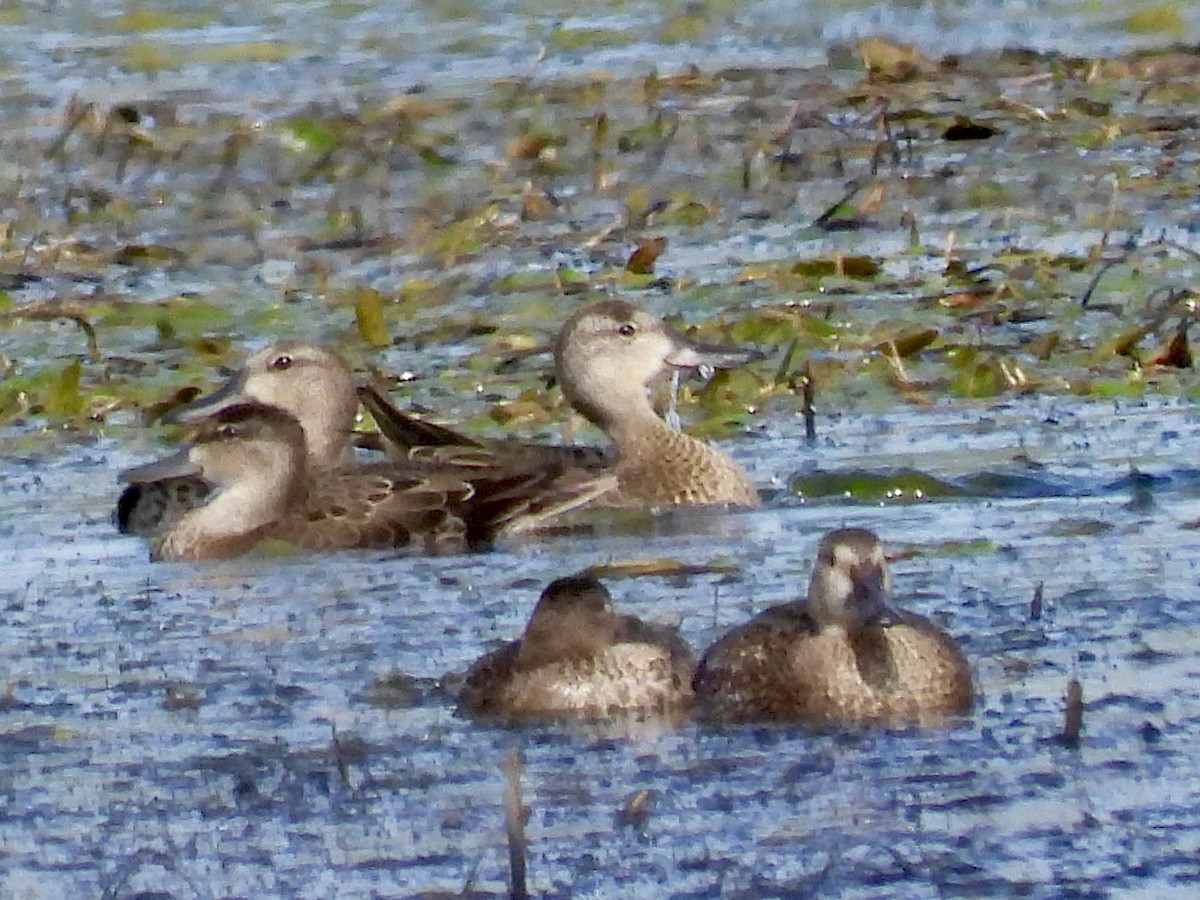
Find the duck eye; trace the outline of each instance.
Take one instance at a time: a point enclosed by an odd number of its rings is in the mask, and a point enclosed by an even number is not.
[[[227,424],[219,427],[216,432],[218,437],[224,439],[236,438],[239,435],[237,429],[232,425]]]
[[[618,331],[620,335],[627,337],[633,336],[636,332],[636,326],[631,323],[624,323],[619,327]]]
[[[294,358],[287,354],[281,354],[272,360],[271,364],[271,368],[281,370],[285,370],[291,367]]]

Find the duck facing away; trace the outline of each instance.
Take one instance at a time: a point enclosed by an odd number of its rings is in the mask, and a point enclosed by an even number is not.
[[[152,559],[193,560],[224,558],[247,552],[264,539],[277,539],[305,549],[419,546],[430,552],[458,552],[486,547],[497,536],[526,530],[541,518],[557,515],[612,487],[613,480],[571,473],[490,470],[465,477],[459,474],[406,470],[389,463],[313,474],[308,470],[304,431],[296,419],[279,408],[260,404],[237,404],[220,410],[200,425],[188,446],[175,456],[122,473],[129,482],[198,477],[214,487],[204,503],[165,525],[152,541]]]
[[[706,653],[697,670],[694,682],[698,705],[707,716],[720,720],[799,720],[822,724],[935,724],[968,712],[974,696],[968,663],[952,638],[928,619],[890,606],[890,581],[880,541],[872,531],[851,528],[834,531],[821,540],[806,599],[770,608],[718,640]]]
[[[599,499],[599,505],[641,508],[690,504],[760,505],[758,493],[740,466],[715,447],[672,429],[658,416],[646,394],[647,385],[674,369],[728,368],[762,357],[757,350],[699,345],[670,330],[662,321],[632,302],[608,298],[582,307],[564,323],[555,346],[556,377],[568,402],[613,441],[611,455],[590,448],[523,444],[518,442],[480,442],[404,416],[371,387],[360,388],[360,397],[392,444],[409,448],[410,456],[430,455],[450,459],[507,458],[513,456],[544,461],[565,459],[569,465],[613,472],[619,486]]]
[[[333,350],[319,344],[282,339],[252,354],[239,372],[216,391],[170,411],[164,420],[179,424],[192,424],[237,403],[255,402],[275,406],[294,416],[303,430],[309,471],[333,470],[348,460],[348,447],[358,403],[353,373],[342,357]],[[115,517],[120,532],[150,536],[171,521],[204,502],[213,486],[199,476],[185,476],[129,484],[119,498]]]
[[[543,592],[520,639],[482,657],[468,670],[459,698],[460,709],[469,715],[502,718],[554,718],[601,719],[621,715],[663,716],[689,709],[692,699],[693,654],[674,629],[648,624],[632,616],[612,612],[609,592],[592,576],[579,575],[555,580]]]

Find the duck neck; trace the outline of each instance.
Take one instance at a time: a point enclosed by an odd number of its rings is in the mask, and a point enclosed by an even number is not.
[[[305,417],[301,422],[305,437],[308,464],[310,468],[317,470],[338,468],[346,462],[350,455],[348,447],[348,430],[323,428]]]
[[[221,488],[202,506],[189,512],[164,534],[155,555],[164,559],[202,559],[235,555],[248,549],[247,544],[262,536],[263,532],[283,517],[305,495],[306,483],[303,474],[279,470],[279,474],[266,481],[242,480]]]
[[[595,404],[588,406],[576,404],[576,408],[607,434],[616,446],[619,454],[629,453],[648,440],[652,441],[664,434],[676,434],[657,414],[643,391],[601,405]]]

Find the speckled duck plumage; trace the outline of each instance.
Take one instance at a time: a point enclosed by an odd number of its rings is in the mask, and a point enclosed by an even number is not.
[[[586,305],[570,316],[561,329],[554,349],[557,379],[572,406],[611,438],[614,447],[608,454],[588,448],[473,441],[450,430],[422,423],[398,412],[373,387],[360,388],[360,397],[391,441],[411,455],[480,464],[480,460],[520,457],[535,464],[564,459],[568,465],[614,472],[618,488],[596,499],[597,505],[641,508],[693,504],[760,505],[759,495],[741,467],[716,447],[670,428],[655,411],[646,394],[646,386],[671,369],[734,366],[761,357],[756,350],[698,345],[673,332],[659,319],[632,302],[620,299],[608,299]]]
[[[890,606],[890,582],[879,539],[865,529],[843,529],[828,534],[821,540],[807,598],[770,608],[718,640],[704,655],[694,681],[698,705],[707,716],[721,720],[797,720],[826,724],[878,723],[895,724],[936,724],[969,712],[974,694],[968,662],[952,638],[928,619]]]
[[[200,424],[189,445],[176,456],[127,472],[125,478],[137,482],[196,477],[213,486],[205,502],[164,525],[152,540],[152,557],[164,560],[194,560],[223,558],[247,552],[264,539],[276,539],[306,550],[366,547],[418,547],[430,552],[457,552],[484,547],[500,535],[526,530],[542,518],[557,515],[612,487],[611,480],[583,473],[491,469],[469,475],[411,469],[385,464],[322,472],[314,478],[307,468],[304,431],[293,416],[276,407],[259,404],[238,404],[221,409]]]
[[[580,575],[553,581],[541,595],[522,637],[479,659],[467,674],[459,697],[460,707],[468,715],[505,718],[565,717],[592,720],[621,715],[667,715],[688,709],[692,701],[691,679],[694,666],[693,654],[674,629],[647,624],[634,617],[613,612],[609,592],[593,577]]]
[[[275,342],[251,355],[237,374],[218,390],[170,412],[166,419],[181,424],[196,423],[232,404],[255,402],[277,407],[295,417],[303,430],[309,472],[334,470],[345,462],[357,407],[353,372],[339,354],[326,346],[300,341],[284,340]],[[115,513],[116,526],[124,533],[149,536],[205,501],[213,486],[197,475],[129,483],[120,496]]]

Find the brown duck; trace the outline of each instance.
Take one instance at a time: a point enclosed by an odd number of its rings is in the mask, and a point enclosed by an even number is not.
[[[694,666],[693,654],[674,629],[647,624],[634,617],[613,612],[609,592],[592,576],[579,575],[555,580],[544,590],[521,637],[477,661],[468,672],[459,698],[460,707],[466,714],[488,717],[517,718],[565,717],[599,719],[620,715],[660,716],[688,709],[692,700],[691,679]]]
[[[308,468],[304,432],[296,418],[276,407],[257,404],[237,404],[220,410],[201,424],[187,447],[176,456],[122,473],[125,480],[136,483],[176,478],[200,478],[213,487],[205,502],[166,524],[151,542],[154,560],[195,560],[231,557],[248,551],[264,539],[277,539],[304,549],[416,546],[430,552],[458,552],[486,547],[497,537],[537,527],[542,519],[555,516],[612,487],[612,480],[583,473],[492,469],[463,475],[420,471],[384,464],[311,474]]]
[[[715,447],[670,428],[656,413],[645,391],[649,384],[672,369],[723,368],[762,358],[757,350],[698,345],[673,332],[659,319],[635,304],[621,299],[607,299],[584,306],[573,314],[562,327],[555,346],[556,377],[571,406],[608,435],[613,445],[611,453],[592,448],[475,441],[448,429],[415,420],[400,413],[372,387],[360,387],[360,398],[391,443],[406,450],[406,458],[436,459],[456,465],[487,465],[499,460],[518,458],[529,464],[566,465],[613,472],[619,486],[596,501],[599,505],[643,508],[684,504],[759,505],[759,495],[740,466]]]
[[[219,390],[169,412],[165,420],[176,423],[195,423],[228,406],[239,403],[254,402],[275,406],[292,415],[303,428],[309,472],[332,470],[345,463],[358,404],[353,373],[341,356],[328,347],[306,342],[281,339],[251,355],[241,370]],[[118,501],[115,519],[121,532],[149,536],[190,509],[203,503],[212,485],[197,475],[128,484]]]
[[[821,539],[806,599],[770,608],[718,640],[706,653],[693,680],[699,707],[707,716],[722,720],[766,720],[791,719],[828,724],[881,722],[891,724],[933,724],[969,712],[973,695],[969,664],[951,637],[927,619],[890,606],[890,582],[880,541],[872,531],[851,528],[835,531]]]

